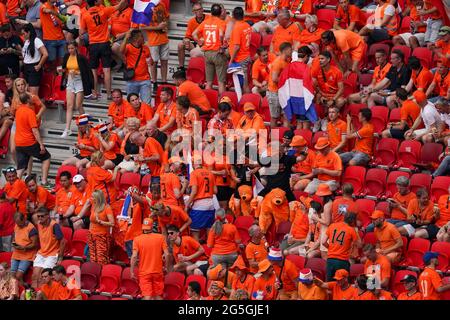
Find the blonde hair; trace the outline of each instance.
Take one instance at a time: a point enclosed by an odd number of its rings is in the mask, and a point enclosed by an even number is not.
[[[226,214],[225,209],[221,208],[217,210],[216,209],[215,216],[216,220],[212,226],[211,228],[212,228],[216,236],[220,236],[222,234],[223,228],[224,223],[226,223],[226,218],[225,220]]]
[[[1,262],[0,264],[5,270],[4,278],[7,282],[8,281],[12,278],[12,276],[10,272],[8,272],[9,268],[9,266],[7,262]]]
[[[140,119],[139,119],[135,117],[129,117],[131,118],[127,118],[126,122],[127,130],[129,126],[136,126],[139,130],[140,124]]]
[[[318,24],[318,19],[316,15],[311,15],[307,14],[305,17],[305,23],[308,19],[312,24],[317,26]]]
[[[19,98],[20,94],[17,89],[17,86],[19,82],[24,82],[25,84],[25,92],[29,91],[28,90],[28,85],[27,81],[23,78],[16,78],[13,83],[13,87],[12,88],[13,92],[12,105],[16,104],[20,104],[20,100]]]
[[[106,205],[106,200],[104,194],[102,190],[95,190],[92,194],[93,199],[95,200],[94,211],[98,213],[104,210]]]
[[[91,156],[91,164],[96,164],[94,165],[100,166],[101,160],[104,159],[104,156],[102,152],[100,151],[95,151]]]

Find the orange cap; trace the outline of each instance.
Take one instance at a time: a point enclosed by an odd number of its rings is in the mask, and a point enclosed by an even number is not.
[[[291,147],[303,147],[307,145],[307,141],[305,140],[303,136],[299,135],[295,135],[293,138],[291,143],[290,144]]]
[[[223,270],[223,266],[220,264],[218,264],[218,265],[208,270],[207,275],[208,273],[208,278],[211,280],[217,280],[219,277],[219,272]]]
[[[247,102],[245,103],[243,108],[244,112],[252,111],[256,110],[256,108],[251,102]]]
[[[318,189],[317,187],[316,195],[319,196],[323,196],[332,195],[331,189],[330,188],[328,184],[319,184]]]
[[[427,100],[425,93],[422,91],[416,90],[413,94],[413,96],[417,103],[419,103],[419,104]]]
[[[372,213],[371,218],[372,219],[384,218],[385,216],[384,212],[380,210],[376,210]]]
[[[215,286],[221,289],[225,288],[224,287],[224,283],[221,281],[212,281],[210,287]]]
[[[336,271],[334,278],[336,280],[341,280],[348,277],[349,275],[348,271],[344,269],[340,269]]]
[[[237,259],[236,259],[234,263],[229,270],[234,272],[234,271],[236,268],[244,271],[248,271],[248,270],[247,266],[246,266],[242,256],[240,254]]]
[[[329,139],[326,137],[320,137],[317,141],[314,147],[316,150],[320,150],[325,148],[329,146],[330,144]]]
[[[265,259],[258,263],[258,273],[262,273],[268,270],[272,265],[268,259]]]
[[[152,219],[148,218],[145,218],[143,221],[142,226],[142,230],[150,230],[152,229],[152,225],[153,223]]]

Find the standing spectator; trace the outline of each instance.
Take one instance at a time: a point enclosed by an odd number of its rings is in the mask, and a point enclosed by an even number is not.
[[[225,85],[227,68],[227,58],[225,54],[223,41],[224,41],[226,22],[220,18],[222,9],[218,3],[212,5],[211,10],[211,16],[207,16],[203,22],[199,26],[192,34],[193,39],[200,45],[205,56],[206,72],[206,89],[212,89],[212,85],[215,74],[217,77],[219,88],[219,95],[226,91]]]
[[[19,296],[19,287],[17,279],[16,280],[8,269],[8,263],[2,262],[0,265],[0,300],[16,300]]]
[[[166,205],[163,203],[158,203],[150,207],[150,209],[155,218],[157,217],[158,225],[160,229],[162,234],[167,237],[167,225],[173,225],[180,229],[178,231],[184,235],[188,235],[189,226],[192,222],[187,214],[180,206],[176,205]],[[167,192],[165,184],[161,184],[161,199],[164,195]]]
[[[420,275],[418,279],[419,289],[422,294],[424,300],[440,300],[440,293],[450,290],[450,284],[443,284],[440,275],[437,273],[436,268],[438,265],[438,253],[429,251],[423,255],[423,260],[425,267],[423,271]]]
[[[379,285],[384,289],[388,289],[391,275],[391,264],[389,260],[385,256],[378,253],[374,245],[369,243],[363,247],[363,254],[367,259],[364,266],[364,273],[368,276],[375,276],[375,277],[379,276]]]
[[[28,166],[28,162],[31,157],[39,159],[42,163],[42,185],[47,188],[51,187],[51,183],[47,180],[50,163],[50,155],[44,145],[39,132],[35,113],[30,105],[31,97],[28,93],[20,94],[20,102],[23,104],[17,109],[15,117],[16,125],[15,143],[16,147],[16,154],[18,165],[18,173],[20,177],[24,171]]]
[[[95,190],[92,194],[91,200],[92,206],[91,204],[90,224],[88,236],[88,241],[90,261],[105,265],[110,263],[111,246],[112,244],[111,229],[114,225],[114,216],[111,207],[106,202],[105,196],[101,190]]]
[[[350,4],[350,0],[339,0],[335,18],[333,26],[333,29],[337,30],[340,29],[344,29],[352,31],[357,31],[357,25],[359,24],[361,11],[356,5]]]
[[[19,212],[15,212],[14,217],[15,226],[14,229],[14,235],[12,240],[13,252],[11,259],[11,269],[10,271],[22,286],[24,284],[23,277],[27,272],[34,261],[39,244],[38,232],[35,226],[27,220],[25,216]]]
[[[150,65],[153,64],[149,48],[144,45],[144,38],[142,32],[139,30],[133,30],[127,32],[121,45],[120,50],[125,59],[126,68],[132,69],[134,70],[134,74],[133,78],[127,80],[127,94],[134,93],[139,94],[142,101],[147,104],[151,104],[151,90],[150,75],[148,69],[148,65],[147,61],[150,61]]]
[[[193,33],[197,28],[205,19],[206,15],[200,2],[195,2],[192,6],[192,10],[194,17],[189,20],[187,24],[187,27],[184,38],[180,43],[179,41],[177,49],[178,55],[178,61],[179,65],[178,69],[183,70],[185,69],[184,65],[185,61],[185,52],[188,51],[191,58],[194,57],[202,56],[203,54],[200,48],[197,43],[192,36]]]
[[[178,70],[173,74],[173,78],[177,87],[177,93],[178,97],[183,96],[188,97],[190,102],[195,109],[201,114],[206,114],[210,112],[211,106],[207,97],[200,87],[195,83],[191,81],[186,79],[186,72],[183,70]]]
[[[346,214],[352,212],[357,213],[359,212],[359,208],[358,204],[354,201],[353,196],[354,191],[352,183],[345,183],[342,187],[342,197],[338,197],[333,201],[332,210],[332,222],[334,223],[339,222],[343,222]]]
[[[134,132],[130,137],[130,141],[143,149],[143,153],[139,156],[137,160],[146,164],[150,172],[151,176],[151,184],[155,183],[159,184],[160,180],[160,175],[162,158],[164,151],[161,145],[157,140],[152,137],[146,137],[138,132]]]
[[[26,208],[27,190],[25,182],[18,177],[16,169],[13,167],[9,167],[2,171],[5,175],[6,183],[3,190],[6,194],[6,199],[9,203],[13,205],[14,209],[24,215],[26,215]]]
[[[10,24],[6,24],[1,27],[2,36],[0,38],[0,75],[2,76],[8,74],[20,74],[20,62],[21,48],[23,44],[21,39],[16,35],[12,32]]]
[[[134,270],[138,265],[139,275],[139,284],[142,294],[144,300],[162,300],[164,289],[164,283],[163,264],[164,260],[168,265],[169,257],[169,253],[164,235],[152,233],[152,227],[153,221],[149,218],[145,218],[142,225],[143,234],[136,237],[133,242],[133,252],[130,265],[132,278],[136,280]]]
[[[0,189],[0,245],[1,251],[8,252],[12,251],[11,243],[12,245],[12,237],[14,229],[14,221],[13,217],[15,212],[13,205],[7,200],[5,191]]]
[[[422,19],[426,20],[426,25],[425,40],[424,38],[425,43],[428,47],[432,46],[436,41],[438,37],[440,29],[443,24],[443,18],[442,14],[446,13],[441,13],[431,0],[423,0],[423,6],[422,10],[418,10],[418,14]]]
[[[77,43],[75,41],[68,43],[67,48],[68,52],[63,59],[62,68],[65,72],[65,76],[67,77],[66,98],[66,127],[60,138],[65,138],[71,135],[72,131],[70,130],[73,114],[73,109],[77,110],[80,115],[84,114],[83,102],[84,96],[87,96],[91,95],[93,87],[93,79],[92,74],[89,69],[88,61],[86,57],[78,53],[77,47]]]
[[[113,41],[111,49],[112,51],[112,57],[116,63],[114,70],[117,71],[121,70],[124,66],[124,59],[122,54],[120,51],[121,46],[125,39],[126,34],[130,31],[131,26],[131,22],[133,11],[132,7],[126,6],[115,12],[111,17],[109,22],[110,26],[111,36],[113,37]]]
[[[38,37],[42,39],[42,27],[40,15],[40,9],[42,5],[41,1],[39,0],[25,0],[23,2],[27,8],[26,13],[26,18],[24,19],[15,19],[15,23],[22,25],[24,25],[30,23],[34,28]]]
[[[161,66],[161,79],[163,84],[167,82],[168,65],[169,55],[169,40],[168,36],[169,18],[169,13],[163,2],[159,2],[157,6],[153,7],[152,18],[149,26],[140,26],[139,30],[147,31],[147,42],[150,49],[151,59],[154,61],[150,65],[151,78],[153,83],[153,91],[157,91],[157,65],[160,60]]]
[[[31,24],[23,26],[21,33],[23,37],[24,41],[24,45],[22,49],[22,53],[24,66],[24,77],[29,86],[30,93],[34,95],[38,95],[39,88],[41,81],[43,70],[42,69],[49,55],[48,52],[41,39],[36,36],[35,30]]]
[[[377,240],[377,252],[385,256],[393,263],[400,261],[402,253],[403,241],[401,235],[397,229],[394,225],[386,221],[384,217],[384,211],[376,210],[372,213],[371,218],[375,227],[374,233]]]
[[[86,174],[86,178],[88,182],[88,193],[91,194],[96,190],[102,190],[108,204],[113,204],[116,200],[116,189],[114,185],[118,172],[120,167],[116,166],[113,172],[106,170],[102,167],[105,165],[105,158],[102,152],[96,151],[91,155],[91,159],[90,166],[87,170]]]
[[[102,7],[103,1],[99,0],[87,0],[88,10],[81,15],[80,28],[79,32],[81,37],[84,33],[88,33],[89,39],[89,56],[90,66],[92,70],[94,82],[93,98],[95,99],[99,97],[100,93],[98,86],[97,68],[99,67],[99,61],[101,61],[104,74],[104,78],[107,95],[107,99],[111,100],[111,73],[112,53],[109,41],[108,20],[113,14],[115,12],[127,6],[127,2],[125,0],[121,0],[118,4],[112,7]]]
[[[60,13],[58,8],[56,5],[58,0],[46,0],[40,8],[40,18],[42,26],[43,38],[44,44],[48,52],[48,61],[50,69],[53,73],[56,69],[61,67],[62,62],[65,52],[65,44],[66,46],[65,37],[63,31],[63,26],[64,24],[60,18]]]
[[[405,277],[399,281],[404,285],[406,291],[399,294],[397,298],[397,300],[423,300],[423,298],[422,294],[418,291],[417,284],[417,278],[414,276],[409,274],[404,276]]]
[[[245,255],[249,264],[249,268],[250,272],[254,274],[258,272],[258,263],[266,259],[268,254],[265,239],[260,227],[256,224],[254,224],[248,229],[249,237],[250,235],[250,240],[247,245],[245,249]]]
[[[369,108],[361,109],[358,115],[358,120],[362,125],[360,129],[356,131],[353,126],[352,121],[350,114],[347,114],[347,139],[356,139],[355,148],[351,152],[347,152],[340,154],[341,159],[344,166],[350,165],[351,166],[356,166],[354,165],[362,166],[366,165],[370,161],[372,153],[374,140],[373,132],[374,134],[374,128],[371,122],[372,114],[371,110]]]
[[[265,47],[259,47],[256,52],[258,57],[254,62],[252,66],[252,78],[253,84],[252,93],[259,94],[264,97],[268,89],[269,77],[270,70],[269,69],[270,64],[275,60],[276,56],[268,51]]]
[[[173,97],[175,93],[172,88],[168,87],[163,87],[161,90],[160,99],[160,103],[157,107],[154,115],[152,120],[152,124],[156,126],[159,131],[165,134],[171,134],[175,130],[176,126],[176,112],[177,114],[176,104]]]
[[[270,47],[270,52],[280,56],[281,50],[281,45],[286,42],[289,43],[294,51],[298,49],[300,45],[299,40],[300,32],[302,29],[301,25],[297,22],[292,21],[290,15],[289,10],[285,9],[281,9],[278,13],[277,17],[278,25],[273,32],[273,36],[272,41]]]
[[[37,226],[40,246],[40,248],[33,263],[32,287],[36,289],[38,285],[39,278],[42,270],[46,268],[53,268],[55,265],[60,264],[63,259],[66,243],[60,225],[51,219],[48,211],[44,206],[38,210],[37,214],[38,222]]]
[[[235,7],[233,11],[233,17],[235,21],[231,34],[229,45],[230,61],[229,59],[230,66],[234,61],[241,65],[244,76],[243,89],[243,93],[249,93],[250,91],[248,83],[248,69],[251,63],[250,50],[251,27],[248,23],[244,21],[244,10],[240,7]]]
[[[140,126],[143,127],[153,119],[154,112],[150,105],[142,101],[139,97],[139,93],[130,92],[127,97],[128,102],[125,106],[124,115],[125,120],[132,117],[138,118],[140,121]]]

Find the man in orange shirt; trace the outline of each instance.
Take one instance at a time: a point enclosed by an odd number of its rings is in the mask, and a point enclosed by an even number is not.
[[[354,191],[352,183],[345,183],[342,187],[342,197],[336,197],[332,205],[332,217],[331,221],[334,223],[339,222],[343,222],[346,214],[350,212],[357,213],[359,212],[359,208],[358,204],[354,201],[353,196]]]
[[[159,226],[163,235],[167,237],[167,225],[173,225],[179,228],[179,232],[183,234],[188,234],[189,226],[192,222],[191,218],[188,215],[184,210],[184,209],[177,205],[167,204],[162,203],[158,203],[151,207],[150,207],[152,214],[157,217]],[[161,187],[161,196],[163,196],[165,191]]]
[[[244,113],[235,129],[241,129],[244,131],[244,135],[252,135],[255,131],[257,135],[261,129],[265,129],[264,121],[261,115],[256,112],[256,107],[250,102],[245,102],[243,109]]]
[[[421,110],[419,106],[412,100],[408,99],[408,94],[406,89],[402,88],[397,88],[395,94],[396,99],[397,97],[397,103],[401,105],[400,114],[400,122],[394,123],[391,122],[387,124],[387,129],[382,132],[382,138],[392,138],[402,140],[404,139],[404,135],[412,126],[419,115]]]
[[[235,7],[233,11],[233,17],[235,21],[233,28],[231,32],[231,36],[229,41],[230,65],[235,62],[239,64],[242,68],[242,72],[244,73],[243,93],[249,93],[250,91],[248,83],[248,69],[251,63],[250,50],[251,27],[248,23],[244,21],[244,11],[242,7]]]
[[[108,108],[108,112],[109,122],[111,125],[110,129],[115,128],[117,132],[121,132],[124,126],[125,118],[124,116],[126,107],[128,104],[127,100],[123,98],[122,90],[118,89],[114,89],[112,92],[112,101]]]
[[[61,300],[61,293],[63,289],[62,285],[58,282],[53,280],[53,267],[49,267],[39,270],[40,274],[39,275],[41,283],[39,290],[36,295],[36,300]]]
[[[332,28],[336,30],[341,29],[346,29],[352,31],[357,31],[357,25],[360,24],[360,19],[361,9],[357,7],[357,6],[353,4],[349,4],[349,0],[339,0],[338,6],[336,12],[335,20]]]
[[[40,10],[40,18],[42,29],[43,37],[43,41],[46,48],[48,52],[48,63],[52,65],[53,72],[57,66],[61,66],[62,62],[65,52],[65,47],[66,43],[63,31],[63,23],[59,17],[59,10],[56,6],[57,0],[47,0],[41,5]]]
[[[82,300],[82,297],[80,287],[80,283],[77,283],[77,279],[73,278],[67,278],[67,273],[63,265],[58,265],[53,268],[53,280],[61,285],[60,295],[59,300]],[[74,273],[77,271],[73,270],[72,272]],[[66,270],[69,271],[71,270]]]
[[[281,285],[272,265],[268,259],[265,259],[258,263],[258,271],[255,283],[254,284],[251,300],[276,300],[278,293],[279,288],[280,290]]]
[[[74,187],[71,182],[72,177],[70,172],[64,170],[60,175],[60,182],[61,188],[57,191],[56,196],[55,203],[55,207],[54,211],[59,216],[60,220],[64,214],[65,215],[70,206],[71,201],[76,191],[75,185]]]
[[[411,93],[417,90],[424,91],[422,92],[427,92],[428,88],[433,81],[433,75],[429,69],[423,66],[421,61],[415,56],[410,56],[408,60],[408,66],[412,71],[411,75],[411,79],[405,87],[406,91]]]
[[[207,16],[203,22],[199,26],[192,34],[193,39],[201,46],[205,56],[206,72],[206,89],[212,89],[212,85],[215,74],[217,77],[219,88],[219,95],[226,91],[225,87],[227,67],[227,57],[225,54],[224,39],[226,26],[226,22],[220,18],[222,11],[223,10],[218,3],[212,5],[211,10],[211,16]]]
[[[351,127],[353,127],[352,120],[350,114],[347,114],[347,139],[357,139],[355,144],[355,148],[351,152],[347,152],[340,154],[341,159],[344,166],[350,165],[351,166],[363,166],[367,164],[370,160],[373,152],[374,134],[374,128],[370,121],[372,117],[372,111],[368,108],[364,108],[360,110],[358,115],[359,121],[362,125],[360,129],[356,131]]]
[[[400,280],[401,284],[402,282],[404,286],[406,290],[406,291],[399,294],[397,298],[397,300],[423,300],[423,298],[422,294],[418,291],[417,284],[418,281],[416,277],[407,273],[404,278]]]
[[[188,97],[190,102],[195,109],[201,114],[208,114],[211,110],[211,106],[207,97],[200,87],[195,83],[191,81],[186,79],[186,72],[183,70],[178,70],[173,74],[173,78],[175,83],[178,88],[178,92],[177,93],[178,97],[183,96]]]
[[[302,29],[301,25],[297,22],[293,22],[290,15],[289,10],[285,9],[281,9],[278,13],[277,20],[279,24],[275,29],[273,35],[272,41],[270,47],[270,52],[280,56],[281,50],[280,46],[286,42],[291,44],[293,50],[296,51],[300,46],[299,38],[300,36],[300,32]]]
[[[321,288],[315,284],[313,280],[314,276],[311,269],[306,268],[301,270],[298,280],[299,281],[298,286],[298,300],[327,300],[327,291]]]
[[[292,55],[292,44],[288,42],[283,42],[279,47],[279,56],[273,61],[269,67],[270,72],[269,75],[269,79],[267,96],[270,110],[271,119],[270,124],[271,128],[277,127],[277,123],[280,119],[283,113],[281,107],[278,96],[278,85],[279,77],[283,69],[290,63]],[[283,118],[283,126],[287,127],[289,126],[288,121],[285,116]]]
[[[109,22],[112,39],[113,43],[111,48],[112,52],[112,58],[116,63],[114,70],[119,71],[123,66],[123,57],[120,51],[121,44],[122,44],[127,33],[131,27],[131,21],[133,10],[131,7],[128,6],[116,11],[111,17]],[[115,4],[118,1],[114,1]]]
[[[186,96],[178,96],[176,102],[176,109],[177,107],[176,119],[177,129],[183,129],[187,130],[190,134],[194,134],[194,129],[201,129],[201,125],[199,113],[191,104],[190,99]]]
[[[270,65],[276,57],[276,56],[271,53],[264,47],[259,47],[257,51],[258,58],[254,62],[252,66],[252,78],[253,84],[252,93],[259,94],[265,96],[267,89],[268,91],[269,73],[270,73],[269,68]]]
[[[388,290],[391,273],[391,262],[384,256],[378,253],[377,252],[375,246],[372,244],[366,244],[363,248],[363,254],[367,259],[364,266],[364,273],[368,276],[374,276],[379,281],[379,285],[384,289]],[[375,289],[380,289],[379,287]]]
[[[151,176],[151,184],[159,184],[160,180],[161,161],[164,151],[160,143],[155,139],[151,137],[146,137],[139,132],[133,132],[130,137],[130,142],[135,144],[142,148],[143,148],[143,154],[138,156],[136,160],[146,164],[150,172]]]
[[[444,285],[440,276],[436,271],[436,267],[439,265],[438,259],[439,253],[427,251],[423,256],[423,260],[425,265],[425,269],[423,271],[420,275],[418,281],[419,285],[419,289],[422,294],[424,300],[440,300],[440,293],[450,290],[450,283]]]
[[[297,300],[298,289],[297,284],[299,272],[295,264],[290,260],[283,257],[281,249],[277,248],[270,248],[268,256],[268,259],[271,263],[273,267],[275,274],[282,284],[282,286],[279,290],[277,300]]]
[[[338,107],[329,107],[328,110],[328,119],[326,132],[330,143],[330,146],[334,152],[338,153],[348,151],[346,136],[346,131],[347,126],[346,122],[339,118],[340,113],[340,111]]]
[[[149,218],[143,220],[142,228],[143,234],[134,238],[133,243],[133,252],[130,264],[130,270],[132,279],[136,280],[136,276],[134,271],[137,266],[139,275],[138,279],[143,298],[145,300],[161,300],[164,292],[164,284],[163,263],[165,260],[167,268],[170,259],[170,255],[167,247],[166,240],[162,234],[152,233],[153,220]]]
[[[232,109],[230,104],[226,102],[221,102],[218,106],[218,111],[216,115],[209,121],[207,125],[208,133],[214,136],[220,132],[225,138],[228,130],[234,129],[234,125],[230,116]]]
[[[176,126],[176,115],[177,111],[176,108],[176,104],[173,99],[175,93],[172,88],[168,87],[163,87],[161,91],[160,98],[161,103],[157,107],[152,121],[157,127],[160,132],[167,134],[171,134],[175,130]]]
[[[183,41],[178,43],[178,61],[179,65],[178,69],[184,69],[185,57],[185,52],[188,51],[191,58],[201,56],[203,55],[202,51],[192,37],[192,34],[197,27],[206,19],[206,15],[200,2],[197,2],[192,5],[192,12],[195,16],[189,20],[187,24],[187,27]]]
[[[26,216],[27,210],[27,198],[28,194],[25,182],[18,177],[16,169],[13,167],[9,167],[4,170],[2,170],[5,176],[6,181],[7,181],[4,187],[4,190],[6,194],[6,200],[14,206],[15,210]]]
[[[55,196],[53,195],[47,190],[41,186],[37,186],[37,178],[35,174],[30,174],[25,180],[25,185],[26,183],[28,193],[27,198],[28,203],[27,210],[30,215],[32,215],[41,207],[45,207],[50,210],[54,209],[55,205]],[[38,220],[33,219],[34,222]]]
[[[427,97],[432,97],[435,92],[438,96],[442,97],[450,101],[450,75],[449,68],[446,64],[441,61],[437,61],[437,72],[434,74],[433,81],[428,88],[426,92]],[[438,97],[428,99],[433,103],[435,103]]]
[[[326,267],[327,275],[327,281],[331,281],[337,270],[344,269],[348,271],[350,270],[350,264],[349,259],[353,246],[360,247],[361,243],[356,227],[356,213],[349,212],[344,215],[344,222],[333,223],[327,228],[326,233],[322,240],[322,245],[328,249],[328,255]]]
[[[124,57],[126,68],[133,69],[134,71],[134,75],[132,79],[127,79],[127,93],[134,93],[139,94],[141,100],[147,104],[151,104],[151,92],[150,75],[148,69],[148,65],[147,61],[150,61],[150,65],[153,66],[149,48],[144,45],[144,38],[142,32],[139,30],[132,30],[127,32],[120,48],[120,51]]]
[[[249,237],[250,235],[250,240],[247,245],[245,249],[245,255],[247,259],[249,265],[249,269],[251,273],[258,273],[258,263],[266,259],[268,254],[266,246],[266,242],[264,238],[264,234],[262,233],[261,229],[258,224],[254,224],[248,229]]]
[[[442,26],[439,30],[438,37],[439,35],[439,40],[435,43],[431,43],[428,45],[430,48],[438,58],[444,62],[447,66],[450,66],[450,26]]]
[[[45,187],[52,187],[47,180],[51,155],[44,146],[38,127],[36,115],[30,103],[31,97],[28,93],[23,93],[19,96],[21,104],[16,111],[15,116],[16,133],[15,134],[16,154],[17,164],[18,162],[17,170],[18,176],[21,177],[23,172],[28,166],[28,162],[31,157],[39,159],[42,163],[42,185]]]
[[[352,300],[353,296],[357,293],[357,289],[349,283],[349,272],[344,269],[340,269],[335,272],[333,279],[336,281],[324,282],[316,277],[314,277],[314,283],[318,286],[323,289],[328,289],[331,293],[331,300]]]
[[[393,263],[397,262],[401,259],[403,244],[402,236],[394,225],[386,221],[385,222],[384,211],[376,210],[372,213],[371,218],[375,227],[374,231],[377,242],[377,252],[385,256]]]
[[[96,98],[100,93],[98,86],[98,80],[97,69],[101,60],[104,76],[105,86],[107,93],[107,98],[111,100],[111,73],[112,53],[110,43],[110,37],[108,27],[109,27],[108,22],[113,13],[127,6],[128,2],[125,0],[121,0],[117,5],[110,7],[103,7],[103,0],[87,0],[88,10],[81,15],[80,24],[80,37],[87,32],[89,39],[89,56],[90,66],[92,70],[94,79],[94,84],[93,97]]]
[[[139,118],[141,127],[143,127],[150,122],[153,118],[154,112],[152,108],[146,103],[141,101],[137,93],[129,93],[127,97],[128,104],[125,105],[124,116],[125,120],[132,117]]]

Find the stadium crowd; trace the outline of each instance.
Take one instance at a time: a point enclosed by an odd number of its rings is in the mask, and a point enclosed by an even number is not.
[[[183,40],[176,44],[179,67],[168,80],[170,1],[156,1],[149,24],[140,19],[144,13],[133,12],[133,1],[73,0],[17,0],[0,2],[0,72],[2,91],[0,95],[0,141],[17,165],[1,169],[7,183],[0,191],[0,299],[51,300],[111,299],[268,300],[450,300],[450,73],[450,23],[442,2],[429,0],[383,1],[273,1],[249,0],[227,13],[223,4],[213,4],[207,15],[201,3],[194,2]],[[40,133],[49,112],[44,85],[49,78],[58,79],[66,114],[66,126],[61,138],[77,133],[77,154],[61,163],[54,185],[48,178],[51,156]],[[304,87],[294,87],[304,99],[293,107],[305,111],[288,117],[279,89],[281,80],[292,66],[305,66]],[[84,110],[83,100],[102,100],[99,83],[103,82],[109,105],[106,122],[97,122]],[[122,72],[127,92],[112,87],[111,73]],[[41,176],[32,173],[33,158],[42,162]],[[308,78],[311,83],[313,105],[307,103]],[[231,81],[232,68],[240,70],[241,80]]]

